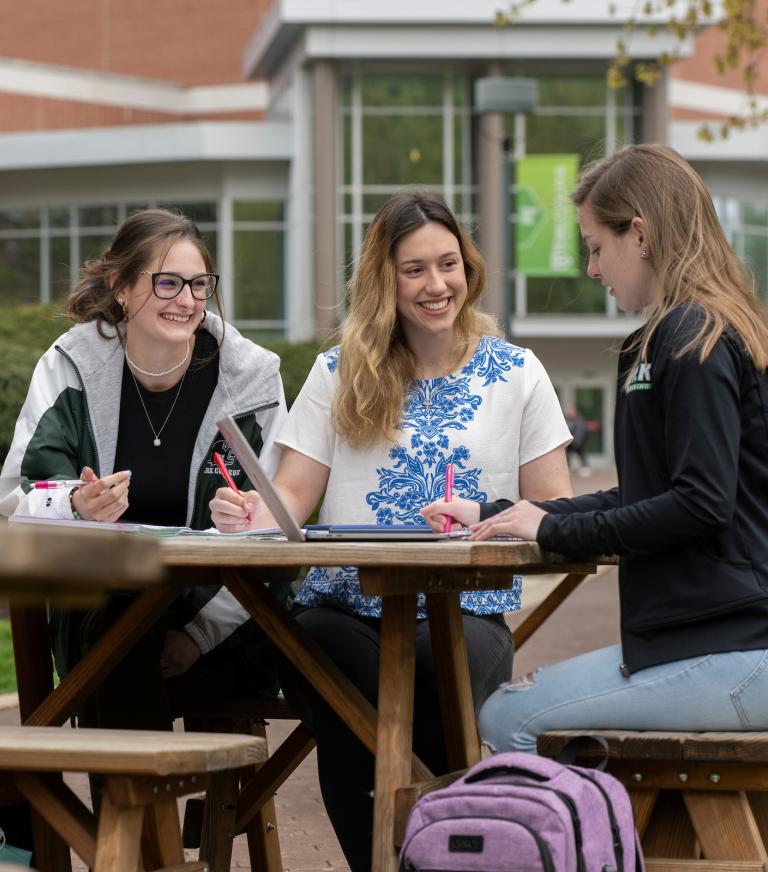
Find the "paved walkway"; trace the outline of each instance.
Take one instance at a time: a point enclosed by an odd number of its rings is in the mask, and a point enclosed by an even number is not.
[[[515,656],[513,673],[517,675],[529,671],[537,666],[616,642],[618,638],[617,574],[615,569],[609,568],[584,584],[558,611],[553,617]],[[277,794],[277,809],[282,855],[286,872],[323,872],[327,870],[349,870],[324,810],[317,781],[315,753],[312,753]],[[574,492],[581,493],[610,487],[615,484],[615,474],[611,472],[594,472],[590,478],[573,477]],[[268,728],[269,745],[275,748],[294,726],[294,722],[271,723]],[[232,869],[250,869],[244,836],[235,840]],[[18,708],[0,709],[0,723],[18,723]],[[74,776],[71,780],[82,797],[86,799],[85,778]],[[85,866],[75,859],[73,865],[74,872],[85,872]],[[509,623],[513,627],[517,619],[511,616]]]

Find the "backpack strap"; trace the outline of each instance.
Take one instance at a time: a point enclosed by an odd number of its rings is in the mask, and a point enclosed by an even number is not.
[[[601,771],[605,771],[609,760],[609,747],[605,738],[598,735],[591,734],[576,737],[568,742],[554,758],[555,761],[565,765],[572,765],[581,754],[586,749],[592,744],[596,744],[601,748],[603,755],[596,765],[590,767]]]

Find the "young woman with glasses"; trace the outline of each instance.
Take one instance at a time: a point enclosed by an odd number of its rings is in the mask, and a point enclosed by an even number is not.
[[[76,324],[53,344],[37,365],[0,478],[0,511],[6,514],[101,522],[127,521],[204,529],[212,525],[208,504],[222,479],[211,455],[217,451],[233,464],[232,477],[241,475],[214,423],[226,414],[235,415],[269,469],[277,468],[273,439],[286,414],[278,357],[247,340],[205,306],[216,299],[218,279],[197,226],[185,217],[159,208],[132,213],[119,227],[108,249],[98,258],[87,262],[68,299],[67,314]],[[172,714],[187,690],[212,702],[227,695],[277,693],[275,677],[259,662],[260,634],[225,588],[194,588],[187,591],[102,684],[81,713],[84,725],[143,728],[170,728]],[[64,675],[132,599],[127,596],[114,596],[106,607],[84,613],[54,611],[51,620],[54,652],[59,673]],[[33,488],[33,481],[82,480],[71,487]]]
[[[339,346],[319,356],[277,440],[284,452],[274,482],[295,517],[303,522],[324,494],[320,522],[337,523],[422,524],[418,510],[444,492],[449,463],[453,465],[455,494],[481,499],[508,489],[540,500],[571,493],[564,447],[570,438],[554,390],[541,364],[531,352],[502,340],[496,323],[478,309],[486,272],[479,252],[440,198],[409,193],[396,196],[377,213],[367,232],[349,291],[349,310]],[[280,677],[285,695],[315,732],[321,789],[328,813],[352,871],[370,870],[374,758],[306,683],[287,664]],[[298,595],[296,618],[375,706],[376,702],[381,615],[380,597],[362,595],[355,567],[311,568]],[[513,590],[462,593],[462,611],[474,702],[478,707],[495,687],[511,675],[512,641],[502,613],[519,608],[519,581]],[[414,750],[435,774],[447,770],[424,595],[418,601]],[[274,524],[257,495],[241,496],[219,489],[211,507],[215,524],[222,530],[246,529],[248,511],[257,527]]]

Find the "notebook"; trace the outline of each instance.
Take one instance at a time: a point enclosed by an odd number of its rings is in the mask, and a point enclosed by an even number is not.
[[[265,472],[255,452],[232,417],[227,416],[216,424],[245,471],[254,488],[260,495],[289,541],[376,541],[387,540],[410,541],[438,540],[460,538],[467,534],[462,531],[454,533],[436,533],[426,527],[398,525],[313,525],[303,529],[299,526]]]

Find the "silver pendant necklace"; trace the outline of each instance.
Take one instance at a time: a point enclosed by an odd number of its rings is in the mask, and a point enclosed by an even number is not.
[[[189,356],[189,350],[190,344],[188,340],[184,356],[180,362],[168,369],[163,371],[157,372],[148,371],[143,369],[134,363],[129,356],[126,347],[125,352],[126,359],[131,369],[136,371],[143,375],[150,377],[161,377],[169,374],[181,368],[186,362]]]
[[[153,445],[157,447],[161,446],[161,442],[160,435],[165,427],[174,409],[182,388],[187,372],[184,373],[179,384],[179,387],[170,409],[160,428],[156,431],[149,415],[145,404],[136,378],[132,371],[129,369],[135,385],[141,404],[150,427],[154,435]]]

